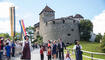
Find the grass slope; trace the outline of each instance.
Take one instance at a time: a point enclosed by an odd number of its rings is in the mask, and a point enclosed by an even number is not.
[[[80,45],[82,45],[82,50],[93,52],[98,52],[102,53],[100,46],[100,43],[92,42],[80,41]],[[96,58],[105,59],[105,55],[93,55],[95,59]],[[83,55],[90,56],[91,56],[91,55],[87,53],[83,53]],[[68,48],[73,48],[74,44],[67,47]],[[84,59],[86,60],[86,58]]]

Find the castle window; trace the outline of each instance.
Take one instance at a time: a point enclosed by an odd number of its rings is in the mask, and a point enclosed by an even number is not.
[[[47,27],[47,23],[46,21],[46,25]]]
[[[77,21],[73,20],[73,24],[74,23]]]
[[[69,36],[71,36],[71,34],[66,34]]]
[[[71,29],[71,31],[74,31],[74,29]]]
[[[65,20],[63,20],[63,25],[65,22]]]
[[[37,35],[39,35],[39,31],[38,30]]]
[[[55,24],[55,21],[53,21],[53,24]]]

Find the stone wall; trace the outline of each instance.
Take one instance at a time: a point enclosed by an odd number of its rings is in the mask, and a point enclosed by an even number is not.
[[[43,37],[45,29],[45,25],[44,24],[50,20],[55,19],[55,12],[43,12],[40,16],[40,35]]]
[[[60,37],[65,43],[69,43],[67,42],[72,43],[76,40],[80,40],[79,32],[78,25],[78,21],[76,20],[71,19],[67,18],[69,19],[60,19],[52,20],[48,22],[43,24],[44,28],[43,35],[42,34],[43,39],[43,43],[44,41],[45,43],[49,40],[58,40]]]
[[[50,9],[48,7],[44,9],[49,9],[41,12],[43,13],[40,14],[40,18],[39,31],[40,36],[43,37],[43,42],[45,43],[49,40],[58,40],[60,38],[66,43],[72,43],[76,40],[80,40],[79,29],[78,27],[79,21],[80,20],[82,19],[78,17],[81,15],[76,15],[75,18],[73,16],[60,18],[59,19],[55,19],[55,12]]]

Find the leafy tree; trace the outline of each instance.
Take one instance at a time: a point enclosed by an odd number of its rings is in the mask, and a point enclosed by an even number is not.
[[[43,42],[43,38],[42,37],[38,35],[36,41],[35,39],[32,43],[36,42],[40,44],[44,43]]]
[[[26,27],[26,31],[29,36],[29,37],[31,40],[32,42],[34,31],[34,27],[30,26],[28,27]]]
[[[91,37],[91,33],[93,30],[93,25],[91,21],[86,19],[85,20],[81,20],[79,26],[80,35],[80,39],[83,40],[89,41],[90,37]]]
[[[95,42],[98,42],[99,43],[102,38],[102,37],[101,33],[100,33],[96,35]]]
[[[15,40],[20,40],[21,39],[20,34],[19,32],[16,32],[16,35]]]
[[[105,32],[104,35],[102,39],[101,46],[99,47],[101,47],[103,52],[105,53]]]
[[[41,36],[37,36],[37,42],[40,44],[44,43],[43,42],[43,38]]]
[[[0,33],[0,37],[4,37],[6,39],[7,38],[11,38],[8,33]]]

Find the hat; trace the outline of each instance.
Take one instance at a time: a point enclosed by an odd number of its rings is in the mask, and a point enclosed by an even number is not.
[[[30,38],[29,37],[27,34],[24,38],[26,41],[26,37]]]

